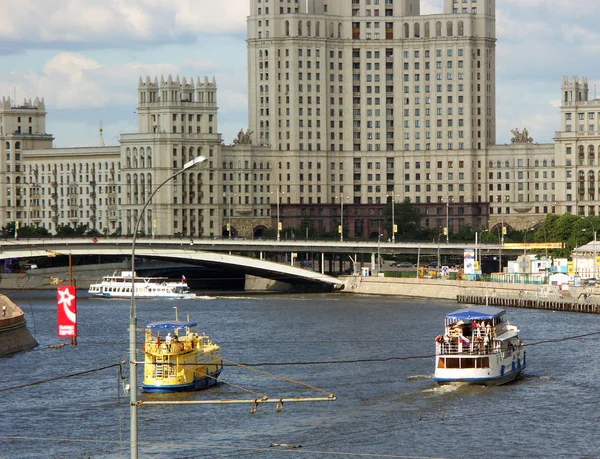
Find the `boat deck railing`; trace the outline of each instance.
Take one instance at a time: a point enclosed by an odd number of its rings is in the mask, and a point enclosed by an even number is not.
[[[496,354],[500,353],[503,359],[513,353],[509,350],[502,350],[499,346],[495,346],[490,345],[486,346],[480,346],[472,342],[468,345],[459,346],[457,343],[444,344],[446,343],[436,343],[436,355],[459,355],[474,356]]]
[[[184,336],[180,337],[176,340],[172,340],[170,344],[168,344],[162,340],[158,341],[155,337],[151,341],[147,340],[144,345],[144,351],[153,354],[178,354],[185,353],[207,346],[211,344],[209,337],[204,335],[200,336]]]

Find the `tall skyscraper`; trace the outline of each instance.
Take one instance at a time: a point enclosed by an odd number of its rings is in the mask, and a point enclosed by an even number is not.
[[[487,197],[472,184],[486,147],[495,144],[495,0],[445,0],[444,14],[421,15],[419,0],[250,0],[251,10],[248,20],[249,125],[254,132],[255,143],[280,152],[279,181],[289,187],[293,202],[308,203],[331,202],[341,199],[363,204],[383,202],[393,196],[398,199],[410,198],[413,203],[442,202],[483,202]]]

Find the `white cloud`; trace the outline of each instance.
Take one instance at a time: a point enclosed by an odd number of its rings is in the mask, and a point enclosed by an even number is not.
[[[139,46],[183,40],[187,37],[226,33],[244,34],[245,22],[248,11],[248,0],[222,0],[218,2],[191,0],[168,1],[146,0],[110,0],[100,2],[96,0],[20,0],[18,8],[9,1],[0,2],[0,41],[13,44],[16,52],[23,47],[46,47],[53,44],[60,46],[68,43],[79,49],[102,46]]]

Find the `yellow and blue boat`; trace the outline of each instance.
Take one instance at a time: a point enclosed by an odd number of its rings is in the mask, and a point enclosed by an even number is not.
[[[211,341],[209,337],[203,334],[199,335],[196,330],[197,323],[189,320],[185,321],[178,320],[155,322],[148,324],[145,329],[145,340],[143,350],[145,355],[144,374],[142,388],[143,392],[160,393],[200,390],[216,384],[223,367],[219,346]]]

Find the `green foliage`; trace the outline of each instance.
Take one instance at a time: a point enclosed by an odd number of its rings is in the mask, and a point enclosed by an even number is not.
[[[62,224],[57,226],[56,235],[59,236],[83,236],[88,232],[89,228],[88,224],[84,225],[79,224],[74,227],[68,225]]]
[[[44,237],[50,235],[49,231],[45,228],[32,225],[20,225],[17,231],[17,235],[19,238],[40,237]],[[7,225],[0,229],[0,235],[6,238],[15,237],[15,222],[9,222]]]

